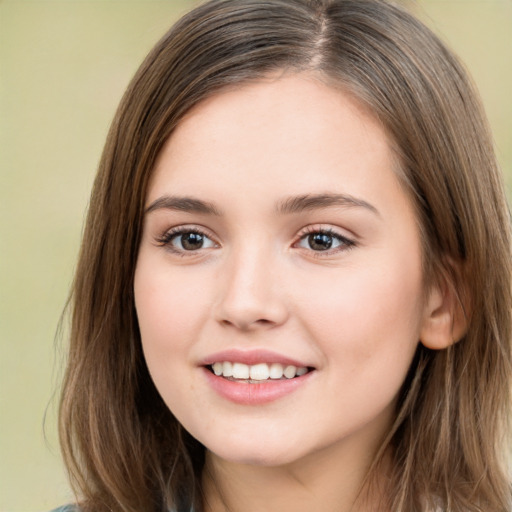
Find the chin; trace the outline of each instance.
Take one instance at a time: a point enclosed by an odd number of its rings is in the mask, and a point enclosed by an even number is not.
[[[246,438],[242,440],[229,439],[228,442],[225,438],[217,442],[213,442],[205,444],[207,450],[217,457],[231,463],[245,465],[268,467],[273,467],[286,465],[300,459],[306,455],[304,442],[296,446],[289,443],[283,443],[282,439],[278,442],[273,442],[273,439],[256,438],[256,436],[250,436],[251,438]]]
[[[295,461],[296,457],[291,456],[291,454],[281,454],[269,453],[267,449],[263,451],[257,449],[245,452],[236,452],[224,450],[220,451],[215,451],[209,450],[216,456],[231,463],[242,465],[265,467],[276,467],[289,464]]]

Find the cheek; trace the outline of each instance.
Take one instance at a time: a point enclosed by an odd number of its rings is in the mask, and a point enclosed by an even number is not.
[[[343,276],[343,284],[333,287],[331,279],[329,293],[320,292],[315,286],[307,313],[301,314],[311,338],[321,347],[327,382],[324,387],[333,391],[327,398],[339,413],[339,421],[342,425],[347,410],[362,424],[384,410],[392,415],[394,401],[404,381],[417,348],[421,315],[421,274],[416,269],[398,264],[375,269],[368,267],[352,268]],[[329,286],[327,279],[324,285]]]
[[[205,312],[198,302],[203,295],[196,280],[188,280],[170,272],[165,265],[159,266],[140,258],[135,275],[134,286],[135,304],[143,348],[149,366],[156,365],[172,364],[178,354],[186,349],[196,336],[200,318]]]
[[[418,343],[422,315],[421,296],[422,298],[421,269],[406,259],[397,259],[395,253],[391,259],[382,254],[380,265],[359,263],[348,268],[341,269],[335,277],[331,273],[317,274],[314,280],[301,286],[302,290],[309,290],[307,300],[303,300],[302,314],[299,315],[312,336],[320,341],[328,359],[335,361],[348,371],[360,371],[368,366],[370,371],[392,365],[400,364],[407,367]]]
[[[139,257],[134,282],[135,303],[143,351],[147,366],[156,387],[169,408],[176,414],[186,411],[189,402],[186,398],[194,390],[195,382],[190,377],[190,348],[198,334],[198,317],[205,309],[198,307],[198,299],[201,295],[197,286],[192,286],[190,280],[182,279],[175,273],[169,273],[169,265],[160,265],[156,262]]]

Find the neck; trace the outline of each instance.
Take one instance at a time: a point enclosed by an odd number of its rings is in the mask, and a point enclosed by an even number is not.
[[[327,449],[318,451],[298,461],[280,466],[260,466],[226,461],[207,451],[203,482],[205,501],[204,512],[275,512],[285,510],[294,510],[294,512],[308,512],[312,510],[321,510],[325,512],[385,512],[381,505],[384,501],[386,482],[385,474],[389,459],[386,455],[368,480],[368,473],[375,453],[357,453],[345,446],[335,447],[331,446]]]

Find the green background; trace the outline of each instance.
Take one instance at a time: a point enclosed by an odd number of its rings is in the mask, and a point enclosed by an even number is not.
[[[61,464],[55,431],[56,403],[55,395],[62,372],[63,353],[56,331],[72,278],[90,188],[110,121],[124,88],[147,52],[177,17],[195,3],[191,1],[95,0],[28,1],[0,0],[0,384],[0,512],[46,511],[72,499]],[[455,49],[469,67],[482,94],[494,132],[499,158],[511,189],[512,179],[512,0],[424,0],[410,3],[423,19]],[[46,434],[42,427],[46,415]]]

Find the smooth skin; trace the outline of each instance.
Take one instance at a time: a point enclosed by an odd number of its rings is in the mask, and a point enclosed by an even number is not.
[[[208,449],[204,480],[209,511],[356,511],[353,505],[369,465],[393,419],[396,398],[419,342],[440,349],[452,343],[453,299],[447,286],[424,287],[420,236],[412,203],[397,177],[397,162],[382,126],[352,98],[309,74],[284,74],[221,92],[196,106],[177,127],[159,157],[147,194],[147,210],[135,277],[135,299],[144,352],[150,373],[163,399],[184,427]],[[218,394],[208,382],[202,360],[226,348],[247,351],[262,349],[295,359],[314,369],[302,385],[285,396],[260,406],[235,403]],[[378,511],[379,496],[372,497]]]

